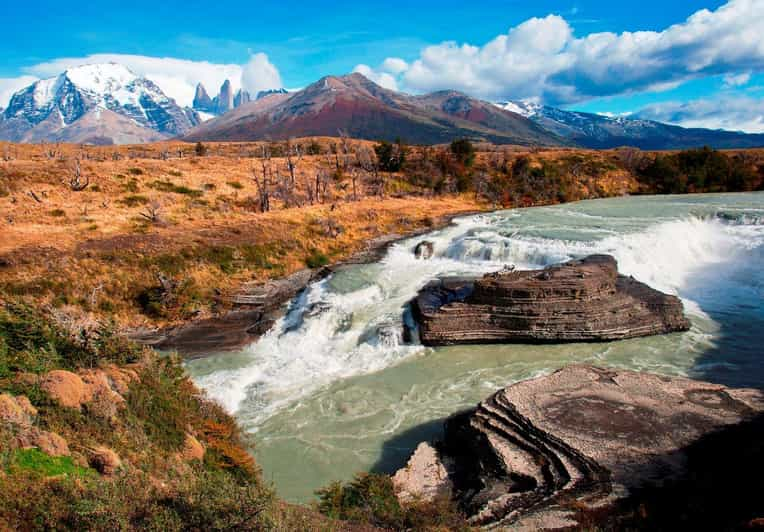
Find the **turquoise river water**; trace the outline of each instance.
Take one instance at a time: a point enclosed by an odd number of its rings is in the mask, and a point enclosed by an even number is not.
[[[473,405],[501,387],[577,362],[695,377],[734,386],[764,386],[764,193],[616,198],[463,217],[447,228],[393,245],[379,263],[348,267],[313,285],[291,303],[289,311],[265,337],[238,353],[214,354],[188,363],[187,367],[196,382],[235,415],[245,431],[252,434],[255,455],[267,479],[273,481],[281,497],[301,503],[312,499],[314,490],[334,480],[346,480],[359,471],[391,471],[403,465],[418,442],[438,437],[444,417]],[[408,317],[407,304],[427,281],[443,275],[474,274],[498,270],[506,263],[533,269],[593,253],[609,253],[617,258],[621,272],[682,298],[693,328],[687,333],[601,344],[469,346],[432,349],[402,342],[402,323]],[[424,238],[435,243],[434,259],[416,260],[412,248]]]

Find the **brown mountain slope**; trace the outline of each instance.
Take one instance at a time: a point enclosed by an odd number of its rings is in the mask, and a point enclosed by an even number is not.
[[[443,92],[422,96],[412,96],[385,89],[357,73],[341,77],[326,77],[298,92],[288,95],[273,95],[205,123],[191,131],[184,139],[191,141],[240,141],[311,136],[335,136],[341,130],[353,138],[394,140],[399,137],[411,143],[428,144],[448,142],[456,138],[465,137],[488,140],[496,143],[560,145],[565,142],[522,116],[455,92]]]

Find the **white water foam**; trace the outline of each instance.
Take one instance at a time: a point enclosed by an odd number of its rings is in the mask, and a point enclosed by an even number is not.
[[[523,235],[521,226],[514,227],[516,215],[503,213],[495,216],[478,216],[461,219],[454,226],[427,236],[392,246],[381,264],[365,268],[374,268],[363,287],[344,292],[335,289],[331,278],[314,284],[294,302],[290,311],[269,333],[242,353],[243,360],[235,367],[200,376],[195,380],[211,395],[237,416],[247,429],[253,430],[275,413],[339,379],[378,371],[425,351],[421,345],[403,345],[400,336],[403,308],[427,281],[445,274],[482,274],[509,262],[520,268],[537,268],[593,253],[607,253],[615,256],[622,272],[660,289],[683,297],[691,314],[703,316],[690,293],[685,292],[688,280],[704,268],[733,264],[748,251],[764,243],[764,227],[727,225],[713,218],[702,219],[690,217],[649,225],[643,231],[607,236],[598,240],[574,241]],[[435,253],[431,261],[416,260],[411,251],[415,243],[426,238],[434,243]],[[705,341],[699,331],[697,341]]]

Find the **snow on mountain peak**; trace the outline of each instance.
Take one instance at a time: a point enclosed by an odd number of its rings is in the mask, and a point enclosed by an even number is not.
[[[104,95],[113,94],[117,91],[130,84],[139,78],[125,66],[115,63],[104,63],[100,64],[89,64],[67,69],[64,75],[75,85],[81,89],[100,95]]]
[[[103,111],[109,111],[127,119],[120,122],[119,127],[147,128],[166,136],[181,134],[197,124],[199,120],[195,113],[182,109],[156,85],[148,79],[138,76],[125,66],[115,63],[100,63],[73,67],[54,77],[38,81],[14,94],[3,115],[6,120],[5,128],[0,128],[0,134],[13,140],[38,139],[36,130],[40,129],[39,138],[66,134],[38,127],[41,123],[50,124],[49,117],[61,116],[61,129],[67,128],[87,116],[89,120],[100,121]],[[146,138],[156,138],[155,133],[149,133]]]
[[[518,114],[526,118],[529,118],[537,114],[542,107],[540,104],[529,100],[520,100],[516,101],[511,101],[499,102],[494,104],[503,109]]]

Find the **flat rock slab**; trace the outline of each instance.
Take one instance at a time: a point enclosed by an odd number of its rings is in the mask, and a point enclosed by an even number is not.
[[[700,381],[622,370],[609,370],[586,366],[569,366],[548,376],[521,382],[500,391],[484,401],[475,409],[452,417],[446,422],[445,435],[431,464],[422,464],[423,456],[419,452],[418,463],[396,478],[408,481],[398,488],[410,497],[424,484],[428,485],[424,496],[439,490],[430,477],[421,482],[411,478],[411,471],[449,471],[441,489],[450,489],[476,525],[522,524],[555,528],[552,524],[576,519],[575,512],[561,510],[560,500],[576,500],[575,508],[593,510],[627,497],[636,489],[655,485],[686,474],[688,448],[705,436],[761,415],[764,411],[764,394],[758,390],[734,389]]]
[[[471,282],[435,281],[422,289],[412,304],[413,314],[419,325],[422,344],[433,346],[443,345],[493,343],[533,343],[610,341],[687,330],[690,324],[683,314],[681,299],[660,292],[630,277],[619,275],[615,258],[605,255],[593,255],[588,257],[537,271],[504,271],[490,274]]]

